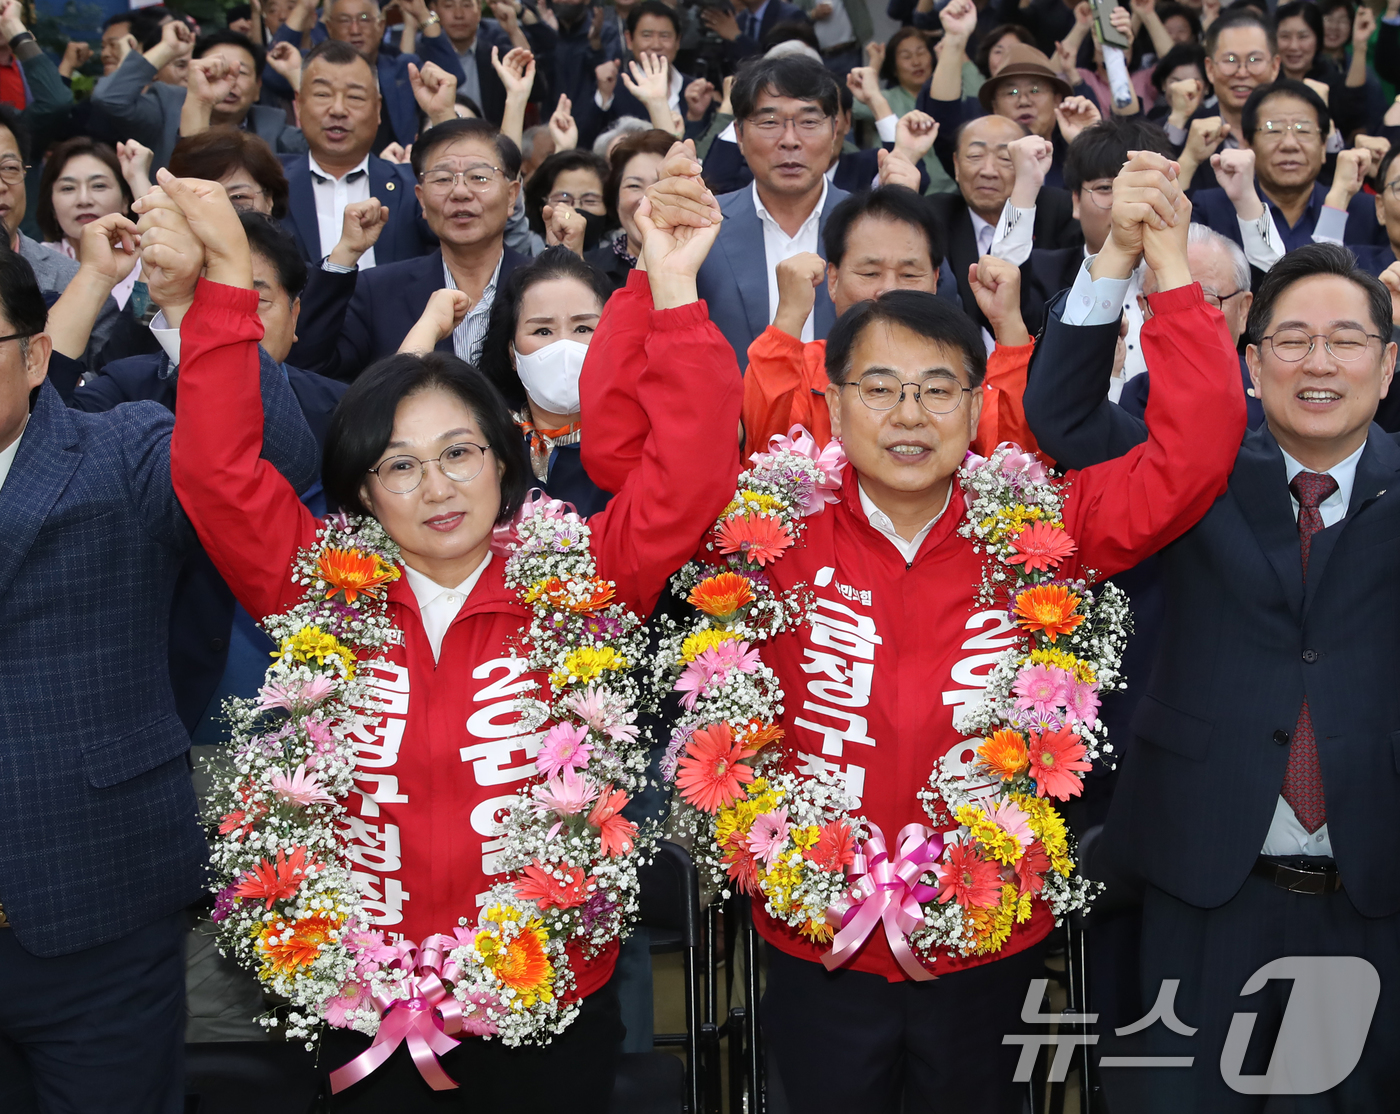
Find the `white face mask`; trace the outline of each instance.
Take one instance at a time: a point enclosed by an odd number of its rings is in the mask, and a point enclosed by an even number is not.
[[[543,409],[557,415],[570,415],[580,412],[579,381],[588,346],[576,340],[560,339],[530,354],[515,352],[516,370],[530,400]]]

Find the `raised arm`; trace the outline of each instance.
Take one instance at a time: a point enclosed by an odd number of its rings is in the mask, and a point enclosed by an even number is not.
[[[641,365],[631,369],[635,405],[646,423],[640,458],[607,508],[590,519],[600,571],[617,584],[619,595],[645,615],[651,611],[671,574],[693,555],[710,525],[726,504],[739,469],[738,426],[740,411],[740,380],[732,349],[709,319],[707,307],[696,292],[696,274],[718,232],[721,217],[717,206],[705,226],[674,225],[660,228],[650,220],[651,200],[644,199],[637,212],[652,299]],[[588,362],[595,358],[596,338]],[[607,423],[612,416],[592,419]]]
[[[257,316],[249,250],[235,211],[217,183],[175,179],[164,169],[159,174],[161,188],[138,200],[143,258],[148,273],[186,266],[191,256],[202,252],[205,271],[181,323],[181,358],[175,429],[171,443],[171,474],[177,496],[212,560],[249,613],[258,619],[290,604],[301,592],[286,575],[295,551],[313,540],[317,522],[298,499],[292,484],[261,456],[264,437],[264,410],[259,388],[261,323]]]
[[[973,448],[977,453],[988,454],[1000,443],[1010,440],[1029,452],[1039,448],[1026,420],[1023,399],[1026,387],[1027,370],[1034,347],[1020,312],[1020,269],[1007,260],[988,255],[969,267],[969,284],[979,307],[993,328],[996,346],[988,358],[986,378],[983,387],[983,404]]]
[[[1146,409],[1148,439],[1123,456],[1072,474],[1065,514],[1066,528],[1079,544],[1078,563],[1106,575],[1131,567],[1191,529],[1225,490],[1245,428],[1245,405],[1239,388],[1237,355],[1222,316],[1205,302],[1199,285],[1191,279],[1186,250],[1190,205],[1175,179],[1176,165],[1158,155],[1140,151],[1115,179],[1113,230],[1093,269],[1105,277],[1135,263],[1140,250],[1157,277],[1159,292],[1148,298],[1153,312],[1140,334],[1148,369],[1157,375]]]

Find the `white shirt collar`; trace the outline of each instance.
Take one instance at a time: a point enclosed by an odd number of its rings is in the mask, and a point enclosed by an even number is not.
[[[1338,484],[1338,490],[1323,501],[1319,508],[1320,511],[1340,507],[1342,514],[1337,516],[1338,521],[1343,516],[1350,504],[1357,466],[1360,458],[1366,447],[1363,441],[1363,445],[1345,459],[1326,471]],[[1284,451],[1283,456],[1286,468],[1286,478],[1289,483],[1302,471],[1311,471]],[[1293,501],[1296,513],[1297,501],[1295,497]],[[1324,515],[1324,520],[1330,515]]]
[[[975,241],[978,245],[979,252],[983,250],[982,245],[985,237],[989,251],[995,232],[995,226],[984,220],[969,208],[968,213],[972,221]]]
[[[424,628],[432,649],[435,661],[439,660],[441,645],[446,633],[491,560],[489,551],[486,557],[468,577],[455,587],[444,587],[423,574],[406,565],[404,567],[408,583],[418,603]]]
[[[313,177],[313,184],[322,182],[329,178],[332,182],[342,180],[352,174],[363,171],[367,174],[369,154],[364,157],[361,162],[343,175],[338,176],[322,167],[315,159],[313,155],[308,152],[307,158]]]
[[[815,206],[795,235],[788,239],[794,239],[802,235],[803,231],[815,222],[819,222],[827,199],[830,182],[826,175],[822,176],[822,192]],[[761,221],[769,223],[781,231],[781,227],[766,208],[762,201],[755,181],[751,186],[753,200],[756,212]],[[783,231],[784,236],[788,235]]]
[[[936,515],[911,539],[905,539],[895,530],[892,520],[869,498],[862,485],[858,483],[858,493],[862,508],[871,526],[888,538],[901,554],[907,564],[911,563],[933,527],[941,518],[948,508],[954,483],[950,481],[945,498],[945,502]]]
[[[16,457],[23,434],[27,426],[28,416],[26,415],[24,424],[20,432],[9,446],[0,451],[0,488],[2,488]]]

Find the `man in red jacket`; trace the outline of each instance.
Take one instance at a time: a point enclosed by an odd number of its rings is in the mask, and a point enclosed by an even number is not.
[[[978,426],[986,355],[979,331],[968,317],[923,291],[894,291],[849,309],[828,337],[826,397],[835,434],[849,458],[839,502],[807,519],[802,540],[766,570],[779,591],[805,585],[815,595],[811,622],[762,644],[762,657],[784,686],[784,758],[790,770],[839,772],[859,802],[857,812],[886,832],[929,820],[915,794],[944,755],[959,759],[976,745],[954,727],[954,712],[980,696],[993,660],[1023,638],[1002,608],[977,603],[982,558],[957,530],[967,510],[957,473]],[[1017,1051],[1001,1039],[1017,1030],[1028,983],[1042,971],[1041,945],[1052,921],[1042,907],[992,956],[939,955],[927,968],[937,979],[910,980],[881,932],[872,933],[847,965],[829,973],[819,960],[828,951],[756,909],[757,928],[768,944],[768,981],[760,1017],[791,1109],[807,1112],[975,1111],[1020,1114],[1025,1091],[1012,1080]],[[1168,388],[1149,405],[1150,440],[1128,456],[1071,475],[1064,511],[1065,528],[1080,547],[1061,574],[1074,579],[1091,567],[1106,575],[1129,566],[1187,531],[1223,492],[1245,425],[1235,352],[1219,313],[1206,304],[1185,263],[1189,207],[1168,160],[1148,152],[1131,161],[1115,183],[1114,242],[1132,257],[1144,254],[1161,282],[1143,338],[1149,364],[1171,365]],[[601,330],[590,357],[613,372],[590,384],[582,400],[586,414],[595,398],[625,395],[627,370],[644,359],[641,334]],[[621,418],[605,423],[585,449],[585,467],[601,483],[636,465],[638,436]],[[900,399],[888,410],[863,402],[860,379],[875,370],[898,377]],[[665,193],[689,194],[686,180],[667,177],[652,196],[665,218]]]

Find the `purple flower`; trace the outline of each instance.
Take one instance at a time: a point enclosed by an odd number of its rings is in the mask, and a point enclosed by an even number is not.
[[[580,919],[585,930],[591,932],[599,924],[612,916],[616,907],[614,902],[603,892],[597,891],[589,898],[580,911]]]
[[[211,920],[217,923],[228,917],[234,909],[234,895],[237,888],[237,883],[231,883],[218,892],[213,910],[211,914]]]

